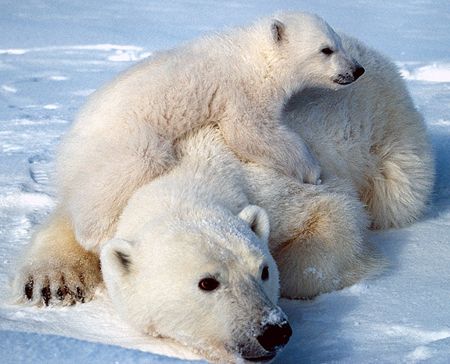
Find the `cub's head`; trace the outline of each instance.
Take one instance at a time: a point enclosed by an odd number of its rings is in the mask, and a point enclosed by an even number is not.
[[[291,330],[285,315],[277,305],[279,291],[278,270],[268,248],[269,222],[265,211],[256,206],[248,206],[236,216],[226,211],[214,211],[181,213],[177,216],[168,216],[149,222],[140,230],[124,239],[115,238],[107,243],[101,253],[102,272],[107,289],[115,307],[125,320],[144,332],[172,338],[193,348],[213,360],[222,360],[226,357],[233,362],[238,357],[251,361],[264,361],[272,359],[289,340]]]
[[[344,49],[340,38],[326,22],[318,16],[306,13],[281,13],[270,20],[270,35],[272,44],[273,56],[278,69],[279,75],[289,94],[306,87],[322,87],[335,89],[350,84],[358,79],[366,70]]]

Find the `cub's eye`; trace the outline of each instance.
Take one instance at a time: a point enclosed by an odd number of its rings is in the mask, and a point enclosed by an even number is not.
[[[201,290],[208,291],[212,291],[216,289],[219,285],[219,283],[216,279],[212,278],[204,278],[200,280],[198,285]]]
[[[328,47],[326,47],[322,49],[321,52],[326,55],[332,55],[330,54],[334,53],[334,51]]]
[[[269,279],[269,268],[266,266],[262,269],[261,278],[264,282],[265,281]]]

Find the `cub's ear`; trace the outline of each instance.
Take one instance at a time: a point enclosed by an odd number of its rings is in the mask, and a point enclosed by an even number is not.
[[[117,277],[117,275],[123,276],[127,274],[131,271],[133,263],[132,252],[133,254],[133,246],[131,242],[122,239],[114,238],[106,243],[102,250],[100,256],[103,275],[104,274],[112,275]]]
[[[280,43],[284,41],[286,37],[286,33],[285,31],[286,27],[285,24],[280,21],[275,19],[272,23],[271,26],[271,31],[273,39],[275,43]]]
[[[249,205],[240,212],[238,216],[247,223],[254,233],[262,240],[267,242],[269,237],[270,231],[270,225],[268,216],[265,210],[258,206],[254,205]]]

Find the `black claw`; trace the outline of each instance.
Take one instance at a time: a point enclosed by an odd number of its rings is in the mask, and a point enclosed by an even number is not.
[[[59,287],[57,291],[57,298],[60,300],[64,300],[64,299],[68,293],[69,294],[70,292],[67,286],[64,285],[63,287]]]
[[[51,298],[51,294],[50,287],[48,286],[46,286],[42,288],[41,293],[43,299],[46,306],[48,306]]]
[[[76,298],[77,300],[82,302],[83,304],[84,302],[84,294],[83,290],[79,287],[77,287]]]
[[[31,301],[33,294],[33,279],[30,277],[28,281],[25,285],[24,290],[25,295],[29,301],[30,299]]]

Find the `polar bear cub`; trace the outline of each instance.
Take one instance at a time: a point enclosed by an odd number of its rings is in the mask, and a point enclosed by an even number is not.
[[[303,13],[282,13],[275,17],[263,19],[251,26],[204,38],[172,50],[159,53],[127,71],[93,95],[64,141],[58,157],[59,192],[74,223],[77,240],[87,249],[93,250],[110,235],[121,211],[134,190],[172,167],[175,163],[174,146],[187,132],[209,124],[218,124],[228,145],[240,159],[275,169],[284,174],[312,184],[317,183],[320,176],[320,167],[300,137],[280,121],[283,103],[294,93],[306,87],[320,87],[335,89],[354,82],[365,70],[344,50],[336,33],[319,17]]]

